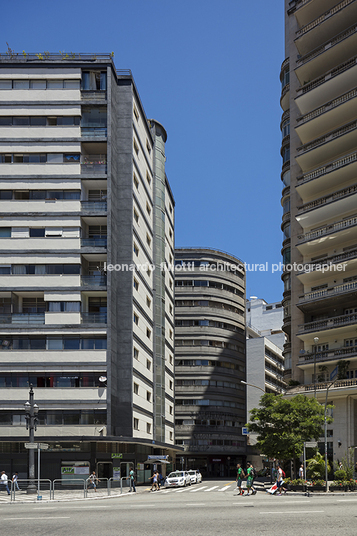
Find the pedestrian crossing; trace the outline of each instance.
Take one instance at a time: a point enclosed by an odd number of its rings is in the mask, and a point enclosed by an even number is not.
[[[193,487],[186,487],[178,489],[177,488],[171,489],[160,490],[161,495],[162,494],[175,493],[196,493],[201,491],[206,492],[216,491],[220,492],[224,492],[228,490],[233,491],[237,488],[235,483],[233,484],[229,484],[222,487],[219,486],[221,485],[217,485],[210,487],[206,485],[192,488]]]

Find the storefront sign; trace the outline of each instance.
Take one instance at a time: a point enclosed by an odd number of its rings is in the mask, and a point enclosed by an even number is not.
[[[117,458],[121,459],[123,458],[123,454],[121,453],[112,453],[111,456],[111,458]]]

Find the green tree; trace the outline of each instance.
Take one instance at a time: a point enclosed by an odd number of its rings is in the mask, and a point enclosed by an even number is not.
[[[324,436],[324,406],[320,405],[314,398],[308,398],[304,395],[299,395],[285,400],[282,395],[264,394],[261,398],[259,407],[251,410],[250,421],[247,425],[250,432],[257,432],[257,447],[267,456],[285,461],[293,458],[295,466],[295,459],[301,456],[304,442]],[[332,422],[332,418],[328,416],[327,423]]]
[[[325,480],[325,457],[318,452],[316,452],[313,458],[307,460],[307,476],[313,480],[317,479],[321,479]],[[328,462],[328,472],[330,472],[330,466]]]

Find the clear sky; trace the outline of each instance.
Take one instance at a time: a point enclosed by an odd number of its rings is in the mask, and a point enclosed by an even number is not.
[[[8,45],[16,52],[67,52],[114,53],[116,69],[131,69],[148,118],[154,118],[163,124],[169,136],[166,146],[167,165],[166,170],[176,202],[176,247],[208,247],[220,249],[236,256],[250,265],[268,263],[268,271],[247,272],[247,297],[254,295],[272,302],[282,299],[281,272],[272,273],[272,265],[281,263],[281,190],[280,121],[282,112],[279,105],[281,88],[279,78],[281,64],[284,59],[284,2],[261,0],[63,0],[59,2],[39,0],[18,0],[14,2],[3,2],[1,9],[3,43],[0,50],[4,54]]]

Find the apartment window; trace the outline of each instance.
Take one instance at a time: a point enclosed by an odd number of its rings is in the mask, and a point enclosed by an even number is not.
[[[171,203],[169,205],[169,211],[171,215],[173,210]]]
[[[29,236],[32,237],[45,237],[45,228],[31,228],[29,232]]]
[[[151,185],[151,177],[149,173],[148,172],[147,170],[146,175],[146,179],[149,185]]]
[[[171,354],[169,357],[169,361],[170,365],[173,365],[173,357]]]
[[[169,235],[172,240],[173,234],[171,228],[169,230]]]
[[[173,307],[170,303],[169,307],[169,311],[172,316],[173,313]]]
[[[138,292],[139,288],[139,283],[134,277],[134,286],[135,290],[137,290]]]
[[[146,147],[149,154],[150,156],[151,152],[151,147],[147,139],[146,141]]]
[[[171,430],[169,434],[170,437],[170,441],[174,440],[173,439],[173,433]]]
[[[139,351],[138,349],[134,347],[134,353],[133,351],[134,359],[139,360]]]
[[[147,328],[146,333],[147,338],[149,338],[150,340],[151,336],[151,330]]]
[[[133,181],[136,188],[137,190],[139,187],[139,181],[134,173],[134,176]]]
[[[151,424],[149,423],[146,424],[147,433],[150,434],[151,432]]]
[[[133,144],[134,150],[137,156],[139,155],[139,147],[135,139],[134,140]]]
[[[149,216],[150,214],[151,216],[151,208],[149,204],[147,202],[146,204],[146,210]]]
[[[147,391],[147,401],[150,402],[151,402],[151,392],[149,391]]]
[[[134,389],[134,394],[138,395],[139,393],[139,385],[134,382],[133,391]]]
[[[139,254],[139,249],[136,243],[134,242],[133,250],[136,256],[140,255]]]
[[[0,238],[11,237],[11,227],[1,227],[0,230]]]
[[[134,219],[136,222],[137,224],[139,221],[139,215],[135,208],[134,209]]]
[[[139,114],[137,109],[135,105],[134,104],[133,111],[136,121],[139,121]]]
[[[169,286],[172,291],[173,288],[173,284],[171,279],[169,279]]]
[[[83,71],[82,76],[82,90],[101,91],[105,91],[107,88],[107,73],[104,71]]]
[[[29,89],[29,80],[13,80],[13,89]]]
[[[146,364],[147,369],[150,371],[151,369],[151,361],[147,359]]]
[[[147,233],[146,237],[146,241],[149,247],[151,246],[151,239],[149,235]]]
[[[170,390],[173,390],[173,382],[170,380],[169,384]]]
[[[173,337],[173,331],[171,330],[170,329],[169,334],[170,339],[174,338]]]
[[[148,308],[151,308],[151,300],[147,295],[146,299],[146,303]]]
[[[134,430],[139,430],[139,420],[136,418],[134,418]]]
[[[171,406],[169,406],[169,412],[171,416],[173,413],[173,407]]]
[[[134,313],[133,318],[135,324],[138,325],[139,321],[139,317],[138,315]]]

